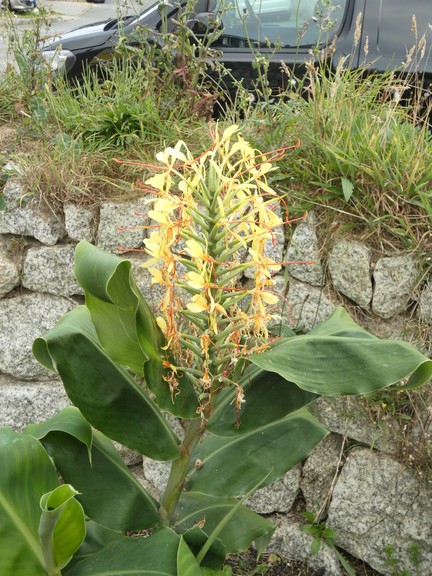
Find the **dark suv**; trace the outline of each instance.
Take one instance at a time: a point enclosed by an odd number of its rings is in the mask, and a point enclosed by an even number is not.
[[[165,11],[168,30],[174,32],[180,11],[188,10],[188,23],[196,34],[204,34],[209,27],[217,27],[221,33],[212,46],[219,51],[219,58],[237,79],[248,79],[252,73],[252,63],[257,52],[271,58],[270,79],[274,86],[281,81],[281,61],[291,68],[318,54],[331,54],[334,62],[346,56],[346,65],[356,69],[367,62],[368,67],[380,72],[391,69],[405,69],[421,73],[427,82],[432,81],[432,64],[428,58],[429,46],[422,47],[422,35],[431,35],[432,13],[432,1],[422,0],[196,0],[192,11],[189,3],[181,2],[170,4],[168,0],[162,0],[147,8],[141,15],[127,17],[120,22],[114,19],[79,28],[47,42],[43,48],[43,56],[55,70],[62,70],[70,77],[80,76],[86,66],[96,65],[113,53],[121,35],[127,37],[131,43],[136,42],[136,32],[143,26],[152,30],[156,35],[161,32],[162,15]]]

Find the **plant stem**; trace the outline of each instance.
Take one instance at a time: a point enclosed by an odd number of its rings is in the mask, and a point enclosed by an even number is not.
[[[168,524],[169,524],[184,486],[185,480],[189,465],[191,455],[200,438],[205,426],[201,418],[198,418],[191,421],[186,432],[184,439],[179,448],[180,454],[178,458],[173,461],[166,489],[161,500],[161,505]]]

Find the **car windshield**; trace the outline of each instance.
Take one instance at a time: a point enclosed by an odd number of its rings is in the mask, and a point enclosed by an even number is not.
[[[251,43],[280,47],[293,47],[312,46],[330,41],[339,29],[348,0],[217,0],[217,11],[221,16],[224,32],[217,43],[228,46],[246,47]]]

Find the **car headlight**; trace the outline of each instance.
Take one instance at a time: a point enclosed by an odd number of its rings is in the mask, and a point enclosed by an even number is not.
[[[63,72],[67,73],[73,66],[76,60],[76,56],[68,50],[55,49],[57,50],[45,50],[42,52],[42,56],[45,61],[53,72]]]

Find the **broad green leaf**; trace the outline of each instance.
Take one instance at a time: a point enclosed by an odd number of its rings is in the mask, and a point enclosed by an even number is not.
[[[185,541],[181,536],[178,550],[177,567],[177,576],[203,576],[203,573],[196,559],[188,545]]]
[[[52,330],[36,340],[33,346],[33,351],[37,359],[49,368],[54,369],[60,374],[67,394],[75,406],[79,408],[85,418],[96,428],[109,437],[130,448],[157,460],[168,460],[178,457],[178,440],[158,407],[144,392],[125,369],[115,364],[103,350],[94,331],[89,314],[85,307],[78,307],[65,315]]]
[[[130,285],[130,275],[131,263],[96,247],[86,241],[80,241],[76,248],[75,255],[75,274],[78,281],[85,291],[99,299],[111,303],[123,306],[126,308],[135,308],[137,301],[137,297]]]
[[[68,564],[72,556],[82,544],[85,536],[85,516],[82,507],[75,497],[78,493],[67,483],[42,496],[40,504],[42,511],[39,527],[39,535],[46,566],[51,569],[62,568]]]
[[[326,320],[318,324],[308,332],[308,335],[319,336],[331,336],[364,337],[366,338],[377,339],[377,338],[355,322],[349,315],[345,309],[341,307],[337,307]]]
[[[71,563],[76,563],[94,554],[111,543],[120,540],[128,539],[122,533],[109,529],[91,520],[86,520],[86,534],[85,539],[78,551],[74,555]]]
[[[275,373],[266,371],[250,363],[246,368],[239,383],[243,388],[245,401],[237,411],[234,402],[236,391],[234,387],[225,388],[217,397],[216,408],[208,423],[208,430],[217,435],[226,436],[245,433],[280,419],[313,401],[317,396],[301,389],[296,385]]]
[[[86,305],[89,310],[98,335],[103,347],[109,356],[119,365],[128,366],[138,375],[145,375],[146,383],[155,396],[155,400],[161,408],[183,418],[197,418],[196,410],[198,403],[193,386],[186,377],[181,380],[180,394],[172,396],[170,389],[163,377],[167,369],[162,365],[167,352],[163,350],[165,339],[155,320],[153,313],[138,289],[131,275],[131,263],[101,250],[85,241],[81,241],[77,246],[75,256],[75,273],[86,294]]]
[[[4,576],[46,576],[47,572],[44,568],[44,560],[39,541],[38,530],[41,511],[39,503],[42,496],[59,485],[56,471],[48,455],[41,444],[32,436],[25,434],[19,434],[4,428],[0,433],[0,574]]]
[[[77,497],[82,504],[87,515],[96,522],[104,526],[118,531],[139,530],[156,526],[159,522],[158,505],[129,470],[110,442],[99,433],[95,431],[91,454],[91,464],[85,445],[74,437],[61,432],[51,432],[41,440],[47,451],[53,458],[57,468],[65,482],[72,484],[81,494]]]
[[[278,479],[299,462],[308,456],[314,447],[326,436],[327,432],[305,409],[300,409],[284,418],[267,424],[244,434],[226,437],[212,435],[205,438],[193,454],[193,458],[200,461],[200,466],[195,466],[190,473],[187,486],[192,491],[218,496],[241,496],[254,487],[259,479],[266,477],[262,486],[269,485]]]
[[[76,407],[71,406],[63,409],[58,413],[47,420],[40,423],[28,425],[24,430],[39,440],[45,437],[48,433],[53,431],[64,432],[74,437],[81,442],[87,447],[89,458],[91,457],[91,450],[93,438],[93,433],[91,425],[84,418]]]
[[[223,532],[224,528],[228,525],[231,520],[240,509],[249,496],[259,488],[270,474],[269,472],[252,487],[242,498],[238,500],[236,505],[231,508],[224,517],[221,518],[218,524],[213,529],[211,533],[209,534],[208,539],[203,545],[197,556],[198,563],[201,563],[207,554],[213,544]]]
[[[225,546],[220,539],[216,539],[212,544],[209,550],[206,554],[201,564],[202,565],[213,569],[217,569],[221,567],[225,560],[227,552]],[[182,534],[182,536],[195,556],[198,554],[207,540],[209,535],[202,529],[196,525],[191,528]]]
[[[128,366],[136,373],[142,376],[144,364],[150,356],[142,349],[137,335],[136,316],[139,301],[131,275],[131,263],[112,254],[107,253],[85,241],[81,241],[77,246],[75,253],[75,273],[78,281],[85,290],[86,304],[91,314],[93,322],[103,347],[109,356],[118,364]]]
[[[432,363],[412,345],[406,342],[393,340],[382,340],[371,335],[353,323],[348,323],[344,314],[337,311],[324,324],[305,335],[287,339],[267,351],[250,357],[251,362],[264,369],[278,374],[287,380],[293,382],[306,391],[326,396],[337,396],[345,394],[363,394],[375,391],[396,383],[411,375],[404,388],[419,386],[428,380],[432,375]],[[336,325],[341,322],[339,331]]]
[[[215,528],[238,503],[237,499],[229,498],[218,498],[195,492],[184,492],[181,496],[174,514],[174,527],[176,531],[183,532],[197,524],[207,533],[211,533]],[[254,541],[267,534],[272,534],[275,528],[273,524],[247,508],[241,506],[224,528],[219,537],[225,546],[228,553],[240,552],[248,548]]]
[[[136,309],[125,309],[97,298],[86,292],[86,305],[89,310],[101,344],[108,356],[118,365],[128,367],[136,374],[140,376],[144,376],[144,363],[148,360],[148,356],[143,351],[138,341],[138,337],[136,333]]]
[[[157,531],[147,538],[129,538],[110,544],[98,552],[79,562],[71,567],[64,570],[64,576],[124,576],[128,575],[141,576],[178,576],[177,567],[177,561],[180,537],[167,527]]]

